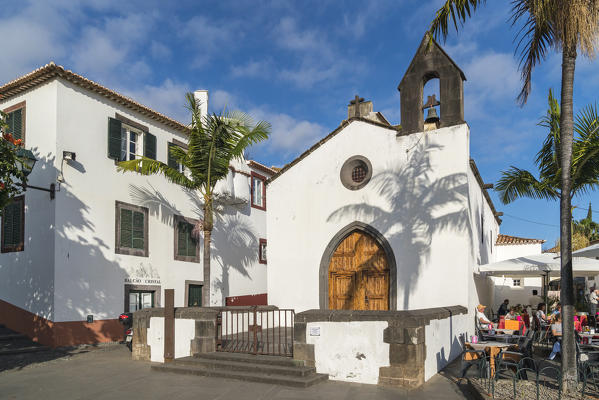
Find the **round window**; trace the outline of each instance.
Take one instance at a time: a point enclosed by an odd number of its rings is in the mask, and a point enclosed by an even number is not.
[[[341,169],[340,178],[343,185],[350,190],[357,190],[365,186],[369,181],[372,175],[372,167],[370,161],[366,158],[362,156],[353,156],[344,163]]]

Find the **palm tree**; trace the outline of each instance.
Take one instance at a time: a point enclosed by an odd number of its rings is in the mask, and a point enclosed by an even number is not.
[[[541,118],[539,125],[548,129],[548,133],[540,149],[536,155],[535,162],[539,172],[537,177],[528,171],[512,166],[506,171],[502,172],[502,176],[496,185],[496,189],[500,195],[500,199],[504,204],[508,204],[519,198],[526,197],[534,199],[557,200],[562,197],[561,180],[561,152],[560,105],[550,89],[548,97],[548,103],[549,107],[545,116]],[[573,160],[571,168],[572,182],[570,196],[587,193],[599,187],[599,111],[596,105],[589,105],[578,113],[574,127],[576,135],[573,141]]]
[[[572,320],[574,309],[574,294],[572,268],[571,221],[571,190],[574,184],[571,174],[573,136],[574,128],[573,103],[573,87],[575,67],[578,49],[587,57],[593,57],[596,49],[596,38],[599,31],[599,0],[512,0],[511,17],[512,25],[524,22],[518,34],[519,39],[516,51],[520,50],[523,87],[518,98],[522,106],[526,101],[531,89],[531,81],[533,68],[546,58],[549,48],[553,47],[562,54],[561,102],[562,108],[560,123],[562,132],[560,144],[561,152],[560,167],[564,172],[561,176],[560,191],[565,194],[560,197],[561,286],[561,297],[564,321]],[[447,37],[451,22],[458,31],[458,24],[463,24],[485,0],[446,0],[445,4],[438,10],[429,28],[430,37]],[[564,323],[563,355],[562,372],[564,388],[569,391],[576,378],[576,364],[573,326]]]
[[[255,124],[247,114],[237,111],[223,111],[220,115],[214,114],[202,116],[198,103],[192,93],[187,93],[186,97],[191,115],[188,150],[175,146],[169,147],[170,154],[183,169],[174,168],[162,162],[144,157],[119,163],[118,170],[135,172],[145,175],[162,174],[171,182],[193,191],[199,191],[203,198],[203,217],[194,231],[202,230],[204,235],[203,253],[204,287],[202,295],[202,304],[209,307],[211,283],[210,262],[211,234],[213,229],[214,211],[213,206],[215,185],[227,176],[231,160],[242,159],[246,148],[251,145],[267,139],[270,133],[271,125],[263,120]]]
[[[592,216],[592,206],[590,202],[588,210],[587,216],[583,219],[577,221],[573,221],[573,230],[574,234],[579,233],[585,236],[589,241],[593,241],[599,239],[599,224],[593,221]]]

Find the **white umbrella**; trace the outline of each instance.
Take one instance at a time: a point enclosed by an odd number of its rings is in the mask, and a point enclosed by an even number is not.
[[[586,257],[595,258],[599,257],[599,242],[598,244],[594,244],[579,250],[573,252],[573,255],[581,257]]]
[[[560,276],[560,257],[553,253],[543,253],[534,255],[519,257],[479,266],[479,272],[486,275],[495,276],[537,277],[541,275]],[[599,260],[585,257],[573,257],[573,274],[576,276],[594,276],[599,274]]]

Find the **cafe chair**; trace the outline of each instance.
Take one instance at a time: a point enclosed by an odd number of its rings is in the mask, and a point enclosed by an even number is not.
[[[478,377],[481,378],[488,376],[488,357],[484,350],[476,350],[467,348],[463,334],[458,336],[463,350],[461,357],[461,363],[462,367],[461,369],[460,378],[464,378],[467,372],[472,366],[476,366],[478,370]]]

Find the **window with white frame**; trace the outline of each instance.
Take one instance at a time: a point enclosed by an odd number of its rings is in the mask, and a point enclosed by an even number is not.
[[[251,206],[262,210],[266,210],[266,189],[265,184],[266,178],[253,172],[251,174]]]
[[[513,285],[514,287],[518,287],[521,286],[521,279],[513,279]]]
[[[140,154],[142,154],[141,149],[141,138],[143,137],[142,133],[138,130],[127,125],[123,124],[121,128],[121,152],[119,161],[134,160]]]

